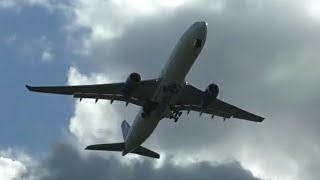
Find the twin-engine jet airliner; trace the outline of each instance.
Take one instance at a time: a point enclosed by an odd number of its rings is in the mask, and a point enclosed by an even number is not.
[[[219,91],[219,87],[215,84],[208,85],[206,89],[202,91],[186,82],[185,78],[190,69],[199,55],[206,41],[207,31],[207,22],[196,22],[188,29],[184,33],[178,42],[158,78],[147,80],[141,80],[141,76],[137,73],[131,73],[128,77],[125,82],[119,83],[70,86],[52,86],[34,87],[27,85],[28,90],[38,92],[71,95],[75,98],[80,98],[80,102],[84,98],[95,99],[96,102],[101,99],[110,100],[111,104],[114,101],[123,101],[127,104],[131,103],[141,107],[131,127],[124,119],[121,126],[124,142],[118,143],[89,145],[86,150],[121,151],[123,156],[129,153],[132,153],[154,158],[160,158],[159,154],[140,145],[152,134],[160,121],[165,118],[173,119],[176,123],[184,110],[188,115],[190,111],[195,111],[199,112],[200,116],[204,113],[211,115],[211,118],[218,116],[222,117],[224,120],[228,118],[235,118],[258,122],[262,122],[264,118],[245,111],[227,103],[217,98]]]

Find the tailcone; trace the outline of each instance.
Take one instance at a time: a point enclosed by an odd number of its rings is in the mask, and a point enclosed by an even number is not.
[[[125,149],[124,150],[122,153],[122,156],[124,156],[130,152]]]

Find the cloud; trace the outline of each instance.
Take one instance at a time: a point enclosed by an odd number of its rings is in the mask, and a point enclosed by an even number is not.
[[[212,177],[246,179],[257,177],[263,179],[286,179],[290,180],[305,179],[310,180],[319,179],[319,127],[318,114],[320,85],[316,83],[319,76],[319,36],[320,24],[310,14],[310,4],[315,1],[238,1],[218,1],[181,1],[176,4],[167,5],[157,1],[143,1],[133,4],[129,1],[76,1],[68,7],[67,20],[65,27],[70,48],[74,53],[82,55],[89,60],[95,72],[86,74],[86,67],[71,67],[68,74],[68,84],[106,83],[124,81],[126,76],[133,71],[140,72],[144,80],[157,76],[179,37],[194,21],[205,20],[209,23],[207,41],[202,53],[188,75],[187,80],[202,90],[211,82],[219,84],[221,91],[219,98],[252,112],[265,116],[266,120],[260,124],[237,120],[227,120],[224,124],[218,117],[212,120],[207,116],[198,117],[198,113],[192,113],[188,116],[183,115],[176,125],[165,118],[146,143],[146,146],[161,153],[162,160],[157,165],[141,157],[128,156],[123,157],[118,154],[106,152],[100,153],[82,151],[88,144],[116,142],[122,141],[120,124],[123,119],[132,121],[138,107],[130,106],[125,109],[123,103],[114,103],[111,107],[107,101],[100,101],[96,104],[91,100],[76,101],[74,113],[70,120],[69,131],[75,138],[75,148],[68,145],[58,145],[51,153],[34,171],[44,167],[48,172],[39,176],[43,179],[76,178],[105,178],[109,176],[123,178],[133,174],[132,178],[151,177],[158,178],[187,177]],[[28,170],[23,177],[30,177]]]
[[[134,161],[129,164],[125,163],[117,157],[122,157],[120,153],[112,153],[108,157],[100,158],[104,153],[85,151],[79,148],[77,144],[70,141],[64,141],[53,145],[45,157],[37,159],[33,159],[25,153],[13,151],[12,149],[0,152],[0,177],[4,180],[13,180],[17,179],[26,180],[48,180],[71,179],[106,179],[110,178],[125,179],[151,179],[155,180],[167,178],[184,179],[201,179],[250,180],[259,180],[253,176],[249,171],[244,169],[238,161],[230,161],[222,163],[214,163],[207,161],[196,162],[191,165],[181,166],[170,160],[169,156],[160,167],[155,166],[155,160],[151,160],[147,158],[140,159],[140,161]],[[70,140],[75,140],[71,138]]]
[[[47,37],[43,35],[40,39],[36,41],[39,47],[40,46],[43,50],[41,57],[41,61],[44,62],[49,62],[53,60],[54,55],[52,53],[52,45],[53,43],[47,39]]]
[[[104,142],[106,140],[115,141],[116,139],[121,140],[116,137],[120,137],[119,128],[118,124],[121,120],[120,114],[115,108],[111,106],[105,101],[101,100],[100,102],[95,103],[95,101],[90,99],[84,99],[80,103],[78,99],[75,104],[75,112],[73,117],[71,118],[69,128],[71,133],[78,139],[81,144],[87,144]],[[109,77],[102,73],[94,73],[87,76],[79,72],[75,67],[70,67],[68,74],[68,85],[83,84],[92,84],[111,83],[112,81]]]
[[[12,34],[4,38],[4,41],[6,45],[12,45],[17,39],[17,38],[16,34]]]
[[[0,157],[0,175],[1,179],[6,180],[11,180],[17,177],[22,173],[25,171],[25,167],[21,162],[12,160],[13,159],[8,158]]]
[[[4,0],[0,1],[0,7],[1,9],[5,9],[12,8],[16,6],[16,2],[15,1],[7,0]]]
[[[142,22],[147,19],[152,19],[160,24],[170,18],[175,18],[175,11],[184,6],[192,7],[198,3],[198,1],[192,0],[181,0],[172,2],[170,1],[163,1],[157,0],[155,1],[141,0],[133,2],[128,0],[112,1],[103,1],[97,0],[91,1],[79,0],[74,3],[74,8],[70,8],[71,14],[71,22],[65,27],[71,33],[69,38],[76,41],[75,46],[82,45],[81,51],[76,50],[78,54],[85,55],[93,54],[94,49],[96,44],[103,43],[110,40],[121,38],[128,32],[128,28],[138,25],[136,23]],[[83,28],[87,30],[88,34],[80,39],[74,38],[71,34]],[[213,8],[212,11],[215,11],[214,7],[221,5],[215,1],[211,3],[203,3]]]
[[[112,1],[104,2],[97,1],[89,4],[79,0],[74,7],[74,17],[69,30],[69,37],[77,42],[73,48],[92,61],[97,71],[111,71],[115,69],[121,69],[123,75],[135,71],[140,72],[145,79],[152,78],[157,76],[178,39],[185,29],[195,21],[204,20],[209,23],[207,41],[202,53],[186,79],[199,88],[204,89],[208,84],[213,82],[219,84],[221,91],[219,98],[252,112],[263,115],[267,118],[263,123],[259,124],[235,120],[230,120],[224,123],[217,117],[212,121],[204,116],[200,119],[197,114],[182,117],[177,125],[168,120],[163,120],[155,132],[145,144],[154,147],[167,156],[171,156],[179,165],[189,165],[201,160],[224,162],[231,158],[239,161],[245,168],[250,170],[255,176],[266,179],[300,179],[307,176],[303,172],[309,172],[308,179],[317,179],[317,172],[313,170],[317,160],[317,150],[319,145],[316,140],[319,134],[315,130],[310,133],[310,129],[317,129],[318,125],[316,118],[304,113],[305,105],[318,100],[320,87],[316,82],[320,73],[317,67],[320,54],[316,47],[320,45],[320,40],[318,34],[320,27],[308,14],[309,3],[303,3],[299,1],[202,1],[195,3],[191,1],[186,1],[174,7],[163,7],[156,3],[142,3],[138,13],[131,15],[138,10],[122,8],[131,5],[126,1],[116,3]],[[302,153],[301,145],[312,149],[308,155]],[[119,118],[124,116],[129,117],[134,110],[126,110]],[[120,131],[115,126],[111,128],[116,132]],[[301,119],[307,120],[301,125]],[[306,136],[311,141],[305,142]],[[83,33],[78,34],[81,28]],[[91,114],[103,114],[97,112]]]
[[[315,20],[319,22],[320,18],[320,3],[317,1],[309,1],[305,4],[307,4],[307,9],[308,15],[310,15]]]
[[[29,38],[26,40],[20,40],[19,38],[15,38],[16,43],[15,44],[19,50],[19,52],[21,59],[33,62],[34,61],[49,62],[53,61],[54,57],[54,52],[53,54],[54,49],[54,45],[52,41],[48,40],[48,39],[45,35],[41,35],[43,36]]]
[[[52,12],[56,11],[67,10],[67,3],[63,2],[59,2],[50,0],[1,0],[0,3],[0,10],[12,10],[17,12],[18,13],[20,12],[22,8],[29,7],[43,7],[47,9],[48,11]]]
[[[148,179],[157,180],[170,178],[175,179],[205,179],[244,180],[259,180],[253,177],[249,171],[243,169],[239,163],[235,161],[227,162],[223,164],[215,164],[205,161],[193,164],[192,166],[181,167],[181,166],[172,164],[169,159],[161,168],[155,168],[151,160],[135,161],[132,166],[124,164],[112,156],[106,159],[98,156],[93,153],[85,157],[80,154],[73,146],[67,143],[61,143],[55,145],[49,156],[42,160],[39,167],[36,172],[27,172],[19,177],[23,179],[32,176],[37,177],[37,179],[53,180],[68,179],[76,179],[80,180],[85,179],[94,179],[98,180],[103,179],[129,179],[133,180],[138,179]],[[41,171],[51,172],[48,174],[43,174]],[[42,175],[37,175],[38,172]]]
[[[28,171],[28,165],[34,164],[33,163],[33,161],[29,156],[22,152],[9,148],[10,149],[2,150],[0,152],[0,176],[1,180],[12,180],[17,179],[21,176]]]
[[[46,48],[43,52],[41,58],[42,61],[44,62],[48,62],[52,61],[53,57],[53,56],[50,49],[48,48]]]

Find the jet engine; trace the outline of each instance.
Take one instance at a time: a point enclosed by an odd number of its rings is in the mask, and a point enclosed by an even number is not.
[[[213,102],[211,101],[214,101],[217,97],[219,93],[219,89],[218,85],[214,84],[210,84],[210,86],[209,84],[204,92],[203,101],[202,99],[202,104],[201,104],[203,108],[209,107],[207,106]]]
[[[134,91],[138,84],[141,80],[141,76],[137,73],[131,73],[128,77],[125,82],[124,89],[124,93],[125,95],[129,95],[132,91]]]

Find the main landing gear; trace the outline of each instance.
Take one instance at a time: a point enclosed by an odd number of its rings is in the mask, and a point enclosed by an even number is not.
[[[175,121],[176,123],[182,114],[182,112],[174,111],[176,112],[173,112],[171,116],[170,115],[169,119],[174,119],[174,123]]]

